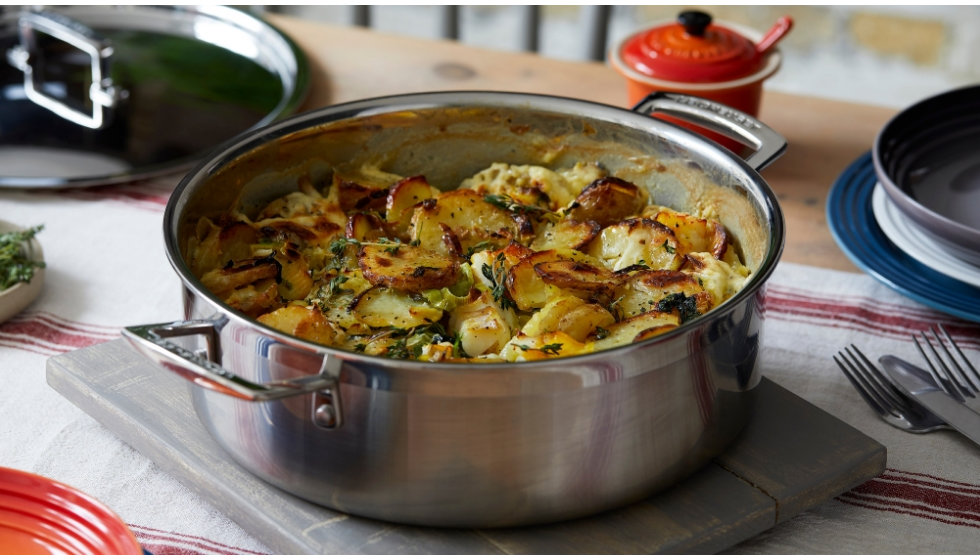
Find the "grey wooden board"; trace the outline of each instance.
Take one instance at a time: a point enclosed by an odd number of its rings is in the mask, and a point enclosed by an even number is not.
[[[668,490],[631,506],[574,521],[512,529],[456,530],[408,526],[349,516],[302,500],[261,481],[243,469],[212,441],[191,407],[187,382],[147,361],[121,338],[50,358],[47,363],[47,383],[126,442],[202,496],[276,553],[369,554],[543,553],[594,554],[709,553],[721,551],[882,473],[887,453],[882,445],[767,379],[763,379],[754,418],[734,445],[702,470]]]

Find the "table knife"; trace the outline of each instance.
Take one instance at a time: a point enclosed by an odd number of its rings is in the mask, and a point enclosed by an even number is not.
[[[936,386],[930,374],[921,368],[893,355],[885,355],[878,359],[898,389],[908,397],[919,403],[969,439],[980,445],[980,415]]]

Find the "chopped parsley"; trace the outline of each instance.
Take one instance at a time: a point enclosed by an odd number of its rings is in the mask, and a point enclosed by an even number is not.
[[[676,310],[680,316],[681,324],[687,321],[698,317],[700,313],[697,308],[697,299],[694,295],[686,296],[682,293],[672,293],[658,301],[655,307],[658,311],[667,312]]]
[[[32,279],[36,269],[45,267],[45,262],[30,260],[24,250],[24,244],[33,239],[44,227],[39,225],[22,231],[7,232],[0,234],[0,290],[5,290],[18,283],[27,283]]]
[[[560,352],[563,345],[562,343],[551,343],[543,346],[539,348],[535,348],[525,345],[516,344],[516,346],[523,351],[537,350],[542,352],[547,355],[558,355]]]

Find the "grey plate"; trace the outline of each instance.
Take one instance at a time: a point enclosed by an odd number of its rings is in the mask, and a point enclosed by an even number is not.
[[[94,186],[122,182],[185,170],[214,147],[235,135],[293,113],[305,97],[310,79],[306,58],[290,38],[256,16],[237,9],[220,6],[73,5],[46,8],[4,7],[0,9],[0,187],[35,188]],[[98,100],[107,98],[112,106],[103,106]],[[89,93],[94,88],[99,91],[101,98]],[[88,118],[102,123],[80,123]]]
[[[900,112],[878,133],[873,150],[875,173],[889,197],[904,215],[936,240],[954,257],[980,266],[980,149],[980,86],[971,86],[947,92],[924,100]]]

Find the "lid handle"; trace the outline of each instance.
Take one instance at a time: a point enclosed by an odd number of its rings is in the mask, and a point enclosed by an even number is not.
[[[51,12],[38,11],[23,13],[18,20],[20,43],[7,50],[7,62],[24,73],[24,88],[26,97],[31,101],[74,123],[93,129],[102,128],[106,123],[106,109],[112,108],[118,99],[124,96],[112,83],[109,73],[109,61],[113,48],[90,29],[75,21]],[[89,55],[91,82],[88,89],[88,99],[91,103],[91,113],[80,110],[45,92],[39,77],[44,75],[31,64],[43,61],[43,56],[39,56],[38,32],[44,33]]]
[[[677,21],[683,27],[686,33],[695,37],[703,37],[707,28],[712,22],[712,16],[704,12],[695,10],[689,10],[679,13]]]

